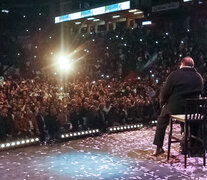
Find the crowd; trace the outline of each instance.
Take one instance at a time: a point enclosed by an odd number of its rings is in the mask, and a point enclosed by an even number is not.
[[[81,60],[76,63],[77,70],[70,80],[60,81],[61,77],[54,72],[49,75],[39,68],[38,73],[32,70],[32,64],[27,64],[24,68],[24,75],[33,72],[33,75],[23,79],[21,75],[17,78],[7,77],[1,82],[0,93],[0,141],[4,141],[8,139],[19,138],[39,135],[41,142],[49,142],[59,139],[61,133],[72,131],[76,131],[97,128],[105,132],[108,127],[118,125],[136,123],[147,123],[152,120],[155,120],[160,111],[158,95],[162,84],[170,72],[178,67],[180,60],[187,55],[193,57],[197,69],[203,75],[205,82],[207,78],[206,62],[207,58],[205,42],[201,36],[206,37],[206,22],[204,18],[190,25],[185,21],[186,26],[168,22],[161,28],[156,27],[156,29],[139,26],[128,29],[117,28],[116,30],[99,34],[93,32],[88,34],[82,34],[75,36],[77,48],[74,47],[74,58]],[[203,96],[205,96],[207,91],[205,87]]]
[[[139,80],[128,82],[124,82],[114,78],[110,79],[103,78],[97,81],[87,81],[87,77],[85,80],[67,83],[66,82],[63,88],[58,82],[54,81],[55,76],[52,79],[48,77],[49,78],[34,79],[18,81],[10,80],[6,80],[2,86],[0,92],[1,113],[0,118],[0,136],[1,140],[5,140],[8,138],[31,136],[38,135],[39,133],[41,141],[45,141],[48,137],[47,141],[58,139],[60,133],[98,128],[105,132],[107,127],[111,126],[135,123],[146,123],[155,118],[159,110],[159,106],[156,92],[152,88],[147,86],[148,79]],[[154,82],[154,87],[156,86]]]

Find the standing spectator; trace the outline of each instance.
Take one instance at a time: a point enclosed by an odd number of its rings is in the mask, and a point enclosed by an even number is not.
[[[58,132],[59,130],[59,124],[57,120],[57,111],[55,107],[53,106],[55,105],[51,105],[49,109],[49,114],[45,117],[45,121],[46,127],[48,131],[49,137],[49,143],[54,142],[57,140],[58,140],[59,136]]]
[[[39,131],[39,135],[40,143],[42,143],[46,142],[46,137],[48,137],[48,131],[46,127],[46,123],[45,121],[46,115],[45,108],[43,105],[39,110],[39,112],[36,118],[37,119],[37,123]]]

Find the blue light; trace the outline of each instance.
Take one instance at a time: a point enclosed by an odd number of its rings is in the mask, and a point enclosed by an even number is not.
[[[70,152],[72,153],[68,153],[55,156],[51,156],[46,159],[45,161],[41,163],[47,166],[45,168],[49,169],[50,173],[54,173],[59,176],[70,179],[70,177],[75,177],[75,179],[85,179],[87,180],[92,179],[96,179],[100,178],[105,179],[111,179],[118,178],[122,176],[123,176],[123,172],[127,172],[132,164],[130,163],[128,159],[119,158],[119,157],[105,153],[101,152]],[[42,169],[44,167],[38,167]]]

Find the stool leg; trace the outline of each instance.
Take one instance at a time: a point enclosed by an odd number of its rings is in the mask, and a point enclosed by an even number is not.
[[[172,119],[171,117],[169,122],[170,124],[170,128],[168,142],[168,151],[167,160],[169,160],[170,156],[171,140],[172,135],[172,131],[173,123]]]
[[[203,121],[203,147],[204,145],[203,150],[203,165],[206,166],[206,127],[205,123],[206,123],[204,119]]]
[[[188,142],[187,144],[188,132],[188,125],[186,121],[185,123],[185,128],[184,137],[185,135],[184,140],[184,163],[185,169],[187,166],[187,146]]]

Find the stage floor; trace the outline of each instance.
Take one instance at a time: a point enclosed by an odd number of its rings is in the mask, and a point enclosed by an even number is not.
[[[89,137],[85,139],[80,139],[59,144],[47,146],[35,146],[12,150],[0,152],[0,180],[21,180],[25,179],[38,180],[45,180],[49,179],[62,180],[88,180],[105,179],[109,180],[136,179],[157,179],[169,179],[173,180],[184,179],[207,179],[207,168],[202,166],[202,158],[188,158],[188,166],[184,170],[183,155],[180,155],[178,144],[173,144],[172,147],[172,155],[170,162],[167,162],[166,157],[166,152],[161,156],[156,158],[151,155],[155,147],[152,144],[155,131],[155,127],[153,128],[144,128],[140,130],[128,132],[124,132],[115,134],[106,134],[102,136],[94,137]],[[167,151],[167,136],[166,136],[164,149]]]

